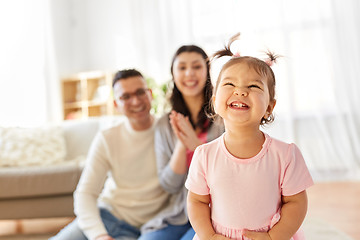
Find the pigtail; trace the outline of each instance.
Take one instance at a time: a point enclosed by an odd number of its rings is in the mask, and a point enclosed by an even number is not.
[[[283,56],[278,55],[273,52],[272,52],[269,50],[268,50],[264,52],[267,56],[267,58],[263,61],[270,67],[275,63],[276,63],[278,58]]]
[[[238,33],[236,34],[230,38],[228,44],[224,46],[224,49],[218,51],[213,54],[211,58],[211,61],[217,58],[223,57],[224,56],[228,56],[232,57],[233,56],[238,57],[240,56],[239,53],[233,54],[230,49],[231,44],[235,41],[239,39],[240,33]]]

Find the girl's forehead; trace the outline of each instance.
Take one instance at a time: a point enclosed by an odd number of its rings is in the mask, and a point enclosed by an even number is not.
[[[240,62],[242,63],[237,63],[227,67],[228,68],[224,69],[221,75],[221,79],[230,78],[234,78],[236,79],[241,77],[258,78],[262,78],[260,74],[258,73],[257,72],[254,67],[245,62]]]

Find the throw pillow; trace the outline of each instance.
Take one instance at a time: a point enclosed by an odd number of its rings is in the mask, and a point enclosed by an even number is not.
[[[58,126],[50,126],[52,127],[32,128],[17,128],[13,127],[5,128],[0,128],[0,167],[30,166],[31,165],[48,165],[61,162],[65,159],[66,149],[65,141],[62,128]]]

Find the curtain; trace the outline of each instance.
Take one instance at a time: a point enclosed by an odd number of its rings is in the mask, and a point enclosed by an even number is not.
[[[1,1],[0,6],[0,30],[1,28],[0,48],[0,126],[19,126],[24,127],[37,126],[53,120],[58,119],[60,107],[55,99],[60,99],[59,92],[58,77],[48,77],[54,74],[56,68],[52,61],[53,57],[53,53],[51,50],[51,38],[49,17],[48,0],[36,0],[32,1],[20,0],[12,1]]]

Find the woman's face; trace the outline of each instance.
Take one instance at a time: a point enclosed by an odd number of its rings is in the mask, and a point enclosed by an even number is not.
[[[174,81],[177,87],[184,97],[193,97],[202,96],[206,81],[207,77],[207,67],[206,62],[203,58],[202,55],[196,52],[183,52],[177,56],[174,62],[173,67],[173,75]]]

